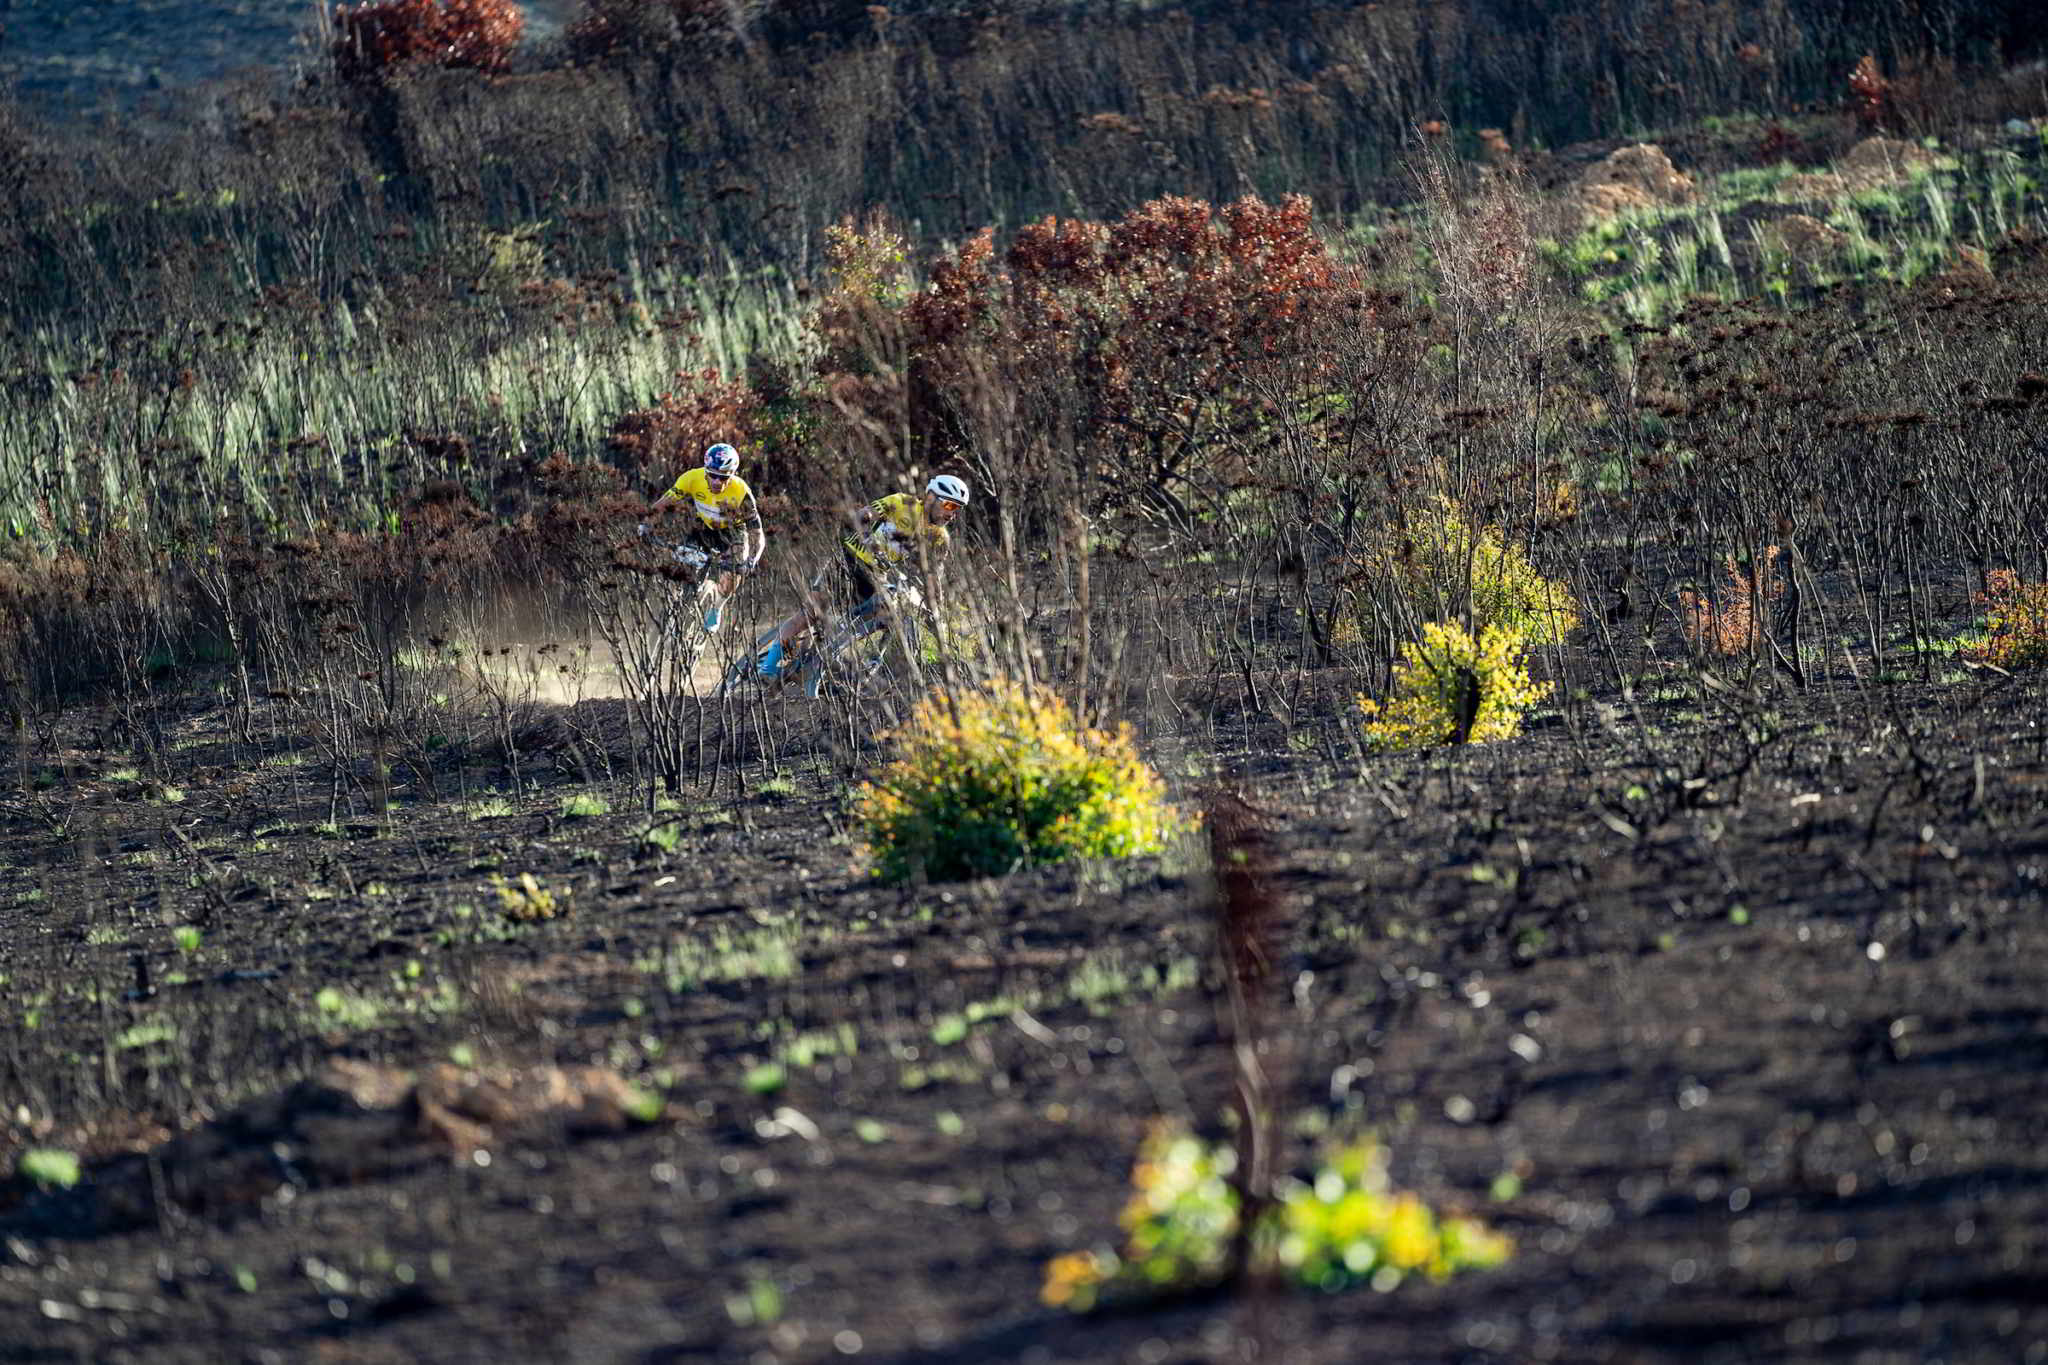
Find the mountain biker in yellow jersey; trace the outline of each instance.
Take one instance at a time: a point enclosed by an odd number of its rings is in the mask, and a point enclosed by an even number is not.
[[[696,516],[680,543],[693,546],[712,556],[718,572],[717,597],[705,613],[704,629],[715,633],[721,625],[723,604],[735,590],[741,578],[755,569],[765,549],[765,530],[750,486],[736,474],[740,458],[735,447],[721,442],[707,449],[701,467],[688,470],[643,513],[649,520],[670,514],[673,509],[688,503]],[[637,530],[644,537],[651,527],[644,520]]]
[[[762,677],[776,677],[787,655],[792,654],[819,620],[825,605],[849,612],[878,595],[878,577],[936,566],[951,545],[947,526],[970,501],[970,491],[964,479],[942,474],[930,479],[922,496],[896,492],[865,506],[855,514],[856,531],[844,539],[840,554],[827,562],[811,580],[806,605],[782,623],[758,666]]]

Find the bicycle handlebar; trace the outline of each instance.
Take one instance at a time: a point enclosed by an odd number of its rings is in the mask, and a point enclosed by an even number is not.
[[[665,555],[683,568],[694,571],[708,571],[715,562],[733,561],[734,557],[728,552],[720,554],[709,551],[681,539],[671,539],[660,534],[657,528],[643,522],[637,527],[636,536],[640,542]],[[742,571],[747,567],[735,561],[733,567]]]
[[[886,597],[892,606],[906,603],[913,608],[922,609],[926,604],[922,588],[906,575],[897,572],[878,585],[879,595]]]

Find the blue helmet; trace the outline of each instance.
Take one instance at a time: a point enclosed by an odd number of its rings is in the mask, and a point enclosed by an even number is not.
[[[739,464],[739,454],[731,444],[719,443],[711,446],[705,453],[702,466],[710,473],[728,475],[735,473]]]

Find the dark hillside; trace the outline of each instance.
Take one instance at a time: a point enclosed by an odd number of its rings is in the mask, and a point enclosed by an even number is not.
[[[344,17],[345,55],[202,81],[284,9],[15,4],[7,60],[43,62],[0,116],[0,1360],[1091,1364],[2048,1361],[2048,189],[2048,81],[2031,10],[1913,0],[858,5],[832,0],[607,0],[522,31],[510,0],[404,0]],[[166,86],[97,120],[65,114],[101,57],[125,44]]]
[[[729,10],[629,0],[591,12],[615,17],[570,46],[586,11],[537,4],[511,75],[415,71],[375,92],[334,85],[304,14],[269,5],[75,5],[19,0],[0,48],[30,112],[107,82],[165,86],[162,104],[201,78],[246,66],[296,69],[311,83],[284,93],[245,83],[189,134],[171,135],[157,122],[152,157],[98,168],[91,143],[65,146],[87,177],[61,193],[146,201],[232,186],[238,221],[275,219],[280,233],[319,224],[340,246],[335,275],[356,269],[355,246],[395,220],[511,222],[578,214],[589,261],[619,267],[629,246],[679,236],[698,266],[733,260],[808,268],[825,225],[851,213],[884,208],[930,241],[1053,212],[1101,218],[1167,193],[1209,198],[1305,193],[1329,213],[1395,194],[1420,124],[1445,119],[1468,150],[1490,126],[1519,146],[1552,147],[1766,110],[1847,108],[1849,70],[1868,51],[1893,80],[1890,120],[1900,132],[1928,131],[1965,101],[1985,119],[2033,107],[2041,75],[1978,79],[2043,48],[2043,27],[2031,7],[1921,4],[1623,2],[1192,5],[902,6],[878,21],[865,6],[815,3],[754,6],[738,30],[703,17]],[[196,205],[190,228],[201,235],[229,225]]]

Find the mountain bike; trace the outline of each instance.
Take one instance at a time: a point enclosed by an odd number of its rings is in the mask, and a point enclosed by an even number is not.
[[[941,639],[940,625],[920,586],[899,572],[881,579],[875,594],[842,617],[809,654],[801,679],[807,697],[818,698],[828,687],[855,697],[875,696],[892,689],[899,682],[920,680],[924,665],[937,662]]]
[[[731,553],[715,553],[684,539],[671,539],[651,530],[638,542],[649,549],[657,563],[642,567],[662,579],[666,588],[650,652],[652,660],[674,664],[686,678],[714,633],[703,622],[710,607],[724,605],[718,586],[719,576],[738,567]]]
[[[877,592],[839,617],[793,654],[786,655],[780,670],[773,679],[760,676],[758,665],[777,635],[775,626],[763,631],[728,670],[720,685],[720,695],[734,695],[749,688],[798,689],[813,700],[829,691],[859,698],[882,695],[904,685],[917,685],[928,666],[939,660],[951,637],[925,597],[921,587],[904,574],[891,574],[879,583]]]

